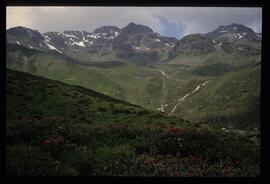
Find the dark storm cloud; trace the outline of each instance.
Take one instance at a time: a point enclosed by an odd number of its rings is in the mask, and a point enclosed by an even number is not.
[[[180,36],[178,37],[192,33],[205,33],[211,31],[221,25],[227,25],[233,23],[237,23],[245,25],[252,28],[255,32],[261,32],[262,13],[261,8],[237,8],[187,7],[107,7],[7,7],[7,28],[13,27],[19,25],[24,26],[44,32],[51,31],[78,30],[82,30],[91,31],[96,28],[105,25],[114,25],[122,28],[130,22],[147,25],[160,34]],[[168,22],[160,21],[160,17]],[[178,26],[179,31],[175,30]],[[168,25],[173,27],[169,29]]]

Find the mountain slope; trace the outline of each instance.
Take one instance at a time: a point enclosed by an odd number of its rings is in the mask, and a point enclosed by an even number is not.
[[[160,92],[160,87],[163,83],[163,77],[159,70],[153,69],[152,68],[138,67],[126,64],[114,65],[116,62],[108,63],[110,62],[95,63],[89,64],[81,63],[68,57],[55,53],[44,53],[23,47],[23,46],[12,45],[8,44],[7,47],[7,66],[8,68],[26,72],[37,75],[43,76],[48,78],[65,82],[69,84],[78,85],[98,91],[116,98],[125,100],[135,104],[143,106],[150,109],[155,109],[159,106],[160,98],[165,95],[170,96],[168,91],[173,91],[174,85],[181,85],[181,83],[172,79],[168,79],[165,91]]]
[[[94,30],[93,32],[81,31],[72,31],[68,30],[63,32],[49,32],[42,34],[37,31],[26,28],[20,26],[7,30],[7,42],[14,44],[19,44],[26,47],[43,51],[54,50],[85,63],[111,61],[122,61],[141,66],[154,66],[159,65],[164,62],[175,61],[187,56],[206,56],[220,50],[226,54],[244,57],[258,55],[260,54],[260,44],[261,40],[260,36],[251,29],[245,26],[238,24],[234,24],[225,26],[221,26],[215,30],[206,34],[196,34],[188,35],[179,40],[173,38],[162,36],[155,32],[150,28],[146,26],[133,23],[130,23],[122,29],[114,26],[103,26]]]
[[[47,50],[55,50],[59,52],[62,52],[58,50],[54,47],[54,46],[50,44],[50,40],[42,35],[39,31],[19,26],[17,27],[11,28],[6,31],[7,36],[6,37],[7,41],[10,43],[21,45],[22,45],[28,48],[40,50],[44,51]]]
[[[172,114],[195,121],[200,121],[211,122],[226,127],[231,126],[235,128],[247,129],[258,128],[260,124],[260,71],[261,65],[250,67],[226,74],[219,78],[207,80],[200,82],[185,94],[181,95],[191,94],[187,96],[180,102],[173,103],[175,107],[177,105]],[[165,111],[169,111],[172,112],[172,108],[170,104]],[[186,88],[192,84],[190,82]],[[194,93],[190,92],[197,89]]]
[[[43,34],[39,33],[37,30],[33,30],[19,26],[7,30],[7,42],[22,45],[26,47],[44,51],[45,50],[54,50],[60,53],[64,53],[66,55],[86,63],[99,61],[99,62],[111,60],[117,60],[122,59],[130,62],[136,65],[149,65],[157,60],[161,59],[167,51],[173,47],[177,40],[174,38],[165,37],[153,32],[149,27],[132,23],[121,29],[115,26],[103,26],[94,30],[93,32],[81,31],[72,31],[68,30],[61,33],[59,32],[47,32]]]
[[[251,29],[245,26],[238,24],[231,24],[233,25],[221,26],[213,31],[206,34],[194,34],[188,35],[179,40],[172,50],[170,50],[169,55],[171,59],[167,61],[170,63],[189,65],[189,66],[206,65],[217,63],[224,63],[232,65],[243,65],[248,64],[251,58],[255,58],[260,60],[261,44],[261,40],[259,36]],[[243,62],[239,62],[239,58],[241,60],[247,60]],[[215,60],[219,60],[216,63]]]
[[[250,28],[240,24],[234,24],[219,27],[215,30],[204,35],[207,37],[211,39],[222,48],[225,52],[230,53],[243,53],[250,56],[261,53],[260,52],[261,42],[261,37]]]
[[[241,40],[243,41],[256,43],[260,42],[261,39],[252,29],[240,24],[232,23],[234,24],[224,26],[220,26],[216,29],[213,31],[206,34],[204,35],[211,39],[215,41],[215,42],[219,42],[224,41],[233,42]]]
[[[99,122],[99,119],[103,119],[101,123],[105,123],[106,121],[113,122],[114,118],[119,119],[122,113],[124,121],[127,117],[125,116],[137,116],[137,113],[148,114],[149,112],[138,106],[130,104],[124,101],[118,100],[91,90],[83,88],[79,86],[72,86],[59,82],[40,77],[35,76],[25,73],[9,70],[7,70],[7,82],[8,86],[7,91],[8,104],[7,109],[7,119],[19,119],[23,117],[58,117],[76,119],[84,118],[85,121],[91,121],[91,120]]]
[[[211,39],[207,38],[200,34],[192,34],[182,38],[175,46],[171,51],[171,57],[172,57],[177,54],[181,53],[190,54],[200,54],[212,52],[214,51],[214,44]]]
[[[100,66],[107,67],[105,65],[113,67],[113,64],[104,62],[103,65],[92,63],[92,65],[86,65],[75,60],[71,58],[61,54],[50,52],[42,52],[35,50],[26,48],[22,46],[7,44],[7,61],[6,63],[8,68],[26,72],[37,75],[45,76],[51,79],[62,81],[70,84],[79,85],[86,87],[91,88],[104,93],[109,92],[113,96],[114,93],[113,90],[121,92],[123,91],[120,86],[115,83],[105,76],[96,72]],[[119,93],[114,95],[121,97],[122,93]],[[100,81],[97,83],[96,81]]]
[[[116,50],[118,57],[122,58],[131,62],[137,65],[145,66],[149,66],[158,65],[160,60],[164,59],[166,57],[167,53],[175,44],[177,40],[173,38],[162,36],[157,33],[154,33],[153,30],[146,26],[133,23],[129,23],[126,27],[122,28],[122,29],[118,37],[115,38],[112,45],[115,50]]]
[[[7,46],[7,67],[13,69],[47,77],[51,79],[62,81],[70,84],[83,86],[111,96],[120,99],[142,106],[148,109],[159,110],[174,116],[182,117],[188,120],[199,121],[215,122],[224,127],[233,126],[243,129],[259,127],[258,112],[252,112],[253,105],[259,103],[259,92],[252,91],[259,89],[260,81],[260,63],[256,68],[255,72],[249,72],[256,62],[251,57],[248,61],[242,58],[237,61],[239,64],[233,63],[235,66],[220,62],[226,59],[213,54],[213,58],[220,58],[211,65],[211,57],[206,60],[210,65],[202,65],[193,69],[184,69],[180,67],[165,65],[158,68],[151,68],[137,67],[130,65],[111,66],[105,62],[103,68],[78,63],[77,61],[57,53],[44,53],[20,46],[12,45]],[[177,105],[182,97],[196,89],[197,86],[201,85],[208,80],[205,93],[200,90],[186,98],[189,100]],[[223,96],[225,91],[231,94],[230,98],[217,103],[210,103],[211,99],[217,96]],[[236,84],[229,81],[242,77],[240,84],[243,90],[238,90]],[[242,80],[246,77],[257,79],[251,83],[247,80]],[[241,103],[236,103],[243,95],[247,97]],[[242,62],[250,65],[240,67]],[[248,88],[251,90],[243,92],[244,88]],[[238,109],[233,108],[235,105],[231,102],[235,102]],[[232,76],[231,71],[238,75]],[[248,113],[250,118],[246,118]]]
[[[7,112],[6,116],[7,134],[7,175],[69,175],[100,176],[259,176],[259,146],[245,136],[216,130],[207,126],[185,122],[182,120],[146,110],[123,101],[118,100],[78,86],[72,86],[59,82],[17,71],[7,70]]]
[[[7,68],[18,70],[60,81],[74,85],[79,85],[99,92],[146,108],[163,112],[173,116],[183,117],[188,120],[197,121],[211,121],[226,127],[232,125],[242,129],[255,128],[259,121],[258,115],[259,111],[253,113],[254,105],[258,107],[259,92],[245,91],[238,90],[235,84],[228,81],[241,76],[249,77],[255,77],[256,81],[250,85],[248,80],[242,80],[241,88],[259,89],[259,83],[261,52],[261,40],[259,35],[246,26],[235,24],[220,27],[213,31],[206,34],[196,34],[188,35],[178,41],[172,38],[164,37],[156,33],[150,28],[146,26],[131,23],[122,29],[112,26],[103,26],[90,33],[85,31],[64,31],[63,33],[49,32],[40,35],[57,49],[31,48],[26,44],[16,45],[16,36],[21,34],[14,30],[22,30],[24,37],[31,41],[32,31],[21,27],[7,30]],[[208,102],[216,96],[231,96],[228,102],[221,100],[217,103]],[[233,101],[237,101],[245,95],[249,97],[236,105],[238,110],[233,107]],[[256,64],[257,66],[256,72],[249,72]],[[232,95],[223,95],[224,91],[228,91]],[[203,89],[207,90],[205,94],[201,93]],[[183,99],[190,99],[190,105],[187,101]],[[206,103],[202,97],[208,99]],[[199,89],[192,93],[198,86]],[[208,82],[203,87],[204,82]]]

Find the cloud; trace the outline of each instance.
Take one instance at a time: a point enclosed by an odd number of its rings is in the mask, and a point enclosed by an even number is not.
[[[171,22],[164,18],[159,16],[154,16],[157,17],[159,19],[160,23],[163,28],[163,31],[164,35],[177,38],[180,38],[183,34],[185,26],[182,24],[175,22]]]
[[[221,25],[227,25],[233,23],[239,23],[250,27],[257,32],[261,32],[262,16],[262,12],[261,8],[224,8],[202,7],[17,7],[11,6],[13,7],[7,7],[7,29],[19,25],[39,30],[41,32],[53,31],[78,30],[92,31],[98,27],[105,25],[114,25],[121,28],[125,26],[130,22],[146,25],[153,29],[154,31],[167,36],[174,36],[178,38],[191,33],[205,33],[213,30]]]
[[[226,25],[236,23],[242,24],[250,27],[257,32],[261,32],[262,16],[262,12],[261,8],[236,8],[230,7],[232,8],[216,7],[179,7],[181,8],[171,7],[173,8],[166,9],[166,8],[158,10],[157,8],[154,13],[158,14],[162,14],[162,16],[168,20],[184,25],[184,31],[183,35],[194,33],[206,33],[215,29],[221,25]]]
[[[149,26],[153,29],[158,32],[162,32],[161,26],[159,26],[159,20],[152,16],[151,12],[144,8],[138,8],[104,7],[60,7],[7,7],[7,28],[13,27],[19,25],[40,30],[42,32],[51,31],[78,30],[82,30],[91,31],[101,26],[106,25],[113,25],[123,27],[130,22],[135,22],[140,24],[144,24]]]

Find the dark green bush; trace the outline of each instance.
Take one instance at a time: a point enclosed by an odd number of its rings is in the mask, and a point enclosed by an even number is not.
[[[7,174],[10,175],[15,175],[19,176],[28,175],[77,175],[77,172],[72,168],[62,162],[58,161],[51,157],[50,153],[42,151],[39,147],[35,146],[21,145],[14,145],[12,146],[8,146],[7,149]]]

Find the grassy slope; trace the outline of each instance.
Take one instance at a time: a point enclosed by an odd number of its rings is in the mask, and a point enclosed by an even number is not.
[[[219,131],[207,126],[185,122],[179,119],[148,111],[123,101],[117,100],[112,98],[78,86],[72,86],[59,82],[16,71],[7,70],[7,105],[6,109],[7,131],[7,174],[12,175],[96,175],[153,176],[259,176],[259,147],[247,138],[236,134]]]
[[[192,55],[194,54],[180,54],[178,55],[174,58],[168,61],[168,64],[181,64],[186,66],[189,71],[193,71],[199,67],[206,66],[214,64],[227,64],[232,66],[233,67],[247,66],[259,60],[260,60],[260,56],[258,53],[256,54],[251,55],[247,53],[243,53],[239,52],[229,53],[225,52],[217,46],[215,51],[208,54]]]
[[[259,127],[260,117],[260,65],[246,68],[236,72],[232,72],[222,76],[223,77],[209,79],[205,87],[200,89],[195,93],[187,97],[178,107],[173,114],[195,121],[199,121],[214,122],[226,127],[227,126],[234,126],[238,128],[245,129]]]
[[[44,76],[51,79],[62,81],[69,84],[78,85],[95,90],[102,93],[119,99],[123,99],[132,103],[140,105],[150,109],[156,109],[160,104],[164,92],[160,91],[163,81],[160,71],[154,69],[130,65],[126,65],[110,68],[101,68],[77,64],[57,54],[51,54],[32,51],[33,53],[27,57],[25,55],[25,51],[17,48],[16,52],[8,52],[7,54],[8,58],[7,63],[8,68],[26,72],[37,75]],[[169,90],[176,85],[176,81],[171,81],[172,85],[165,86]]]
[[[70,60],[62,56],[57,54],[53,54],[43,53],[32,51],[33,53],[27,57],[23,54],[26,54],[20,50],[18,50],[15,52],[7,53],[8,58],[7,61],[7,66],[8,68],[26,72],[31,73],[36,75],[45,76],[52,79],[67,82],[65,83],[73,84],[95,89],[97,91],[104,92],[108,91],[112,91],[112,89],[117,89],[121,90],[120,87],[107,78],[95,72],[95,68],[91,69],[84,69],[83,65],[75,64]]]
[[[187,56],[180,55],[173,61],[155,68],[140,67],[128,64],[115,67],[102,68],[76,64],[71,59],[58,54],[37,52],[35,50],[19,47],[19,49],[11,47],[7,53],[7,67],[13,69],[27,72],[33,74],[42,76],[74,85],[79,85],[119,99],[125,100],[131,103],[155,110],[163,104],[169,104],[164,109],[166,113],[170,113],[176,104],[176,100],[195,89],[197,85],[201,84],[205,81],[209,81],[206,90],[199,91],[190,97],[194,98],[193,102],[189,104],[187,101],[176,108],[172,115],[183,117],[189,120],[219,122],[221,123],[231,121],[231,124],[239,124],[238,128],[250,128],[246,125],[251,123],[251,127],[258,126],[258,117],[259,111],[251,113],[253,105],[258,103],[258,92],[253,93],[252,90],[259,88],[259,68],[256,73],[248,72],[250,69],[241,69],[246,67],[258,59],[257,56],[247,57],[240,55],[230,55],[220,50],[209,55],[199,56]],[[243,99],[234,107],[235,103],[242,94],[234,84],[225,81],[230,81],[230,71],[238,72],[239,77],[249,75],[257,76],[255,83],[249,84],[247,80],[242,82],[242,87],[252,88],[244,95],[249,96]],[[223,96],[224,89],[231,93],[228,104],[224,99],[219,102],[210,102],[211,100],[203,100],[218,96]],[[167,77],[162,76],[161,69],[169,76]],[[230,123],[225,124],[230,126]],[[227,117],[235,116],[231,118]]]
[[[181,81],[183,85],[179,85],[174,94],[172,92],[173,99],[178,99],[182,97],[196,89],[196,86],[200,85],[206,81],[208,81],[207,85],[203,88],[202,87],[195,93],[188,96],[183,102],[179,103],[173,113],[170,114],[193,121],[206,121],[216,123],[224,127],[233,126],[242,129],[258,128],[260,120],[260,70],[261,66],[259,63],[260,59],[260,55],[252,55],[245,53],[234,53],[228,54],[217,47],[215,52],[205,55],[178,55],[178,56],[161,67],[169,76],[175,80]],[[168,104],[164,109],[166,113],[170,113],[178,102],[171,100],[166,100],[163,104]]]
[[[57,117],[89,121],[89,122],[94,121],[100,123],[106,123],[107,121],[113,123],[114,121],[118,122],[132,117],[139,120],[141,114],[149,114],[149,112],[138,106],[130,104],[124,101],[118,100],[102,94],[77,86],[70,86],[63,83],[39,77],[33,77],[29,74],[8,70],[8,76],[7,81],[8,85],[7,92],[8,98],[7,115],[7,119],[19,119],[25,117],[39,118],[40,117]],[[158,118],[166,117],[159,113],[154,113]],[[147,118],[145,121],[152,122],[152,114]]]

